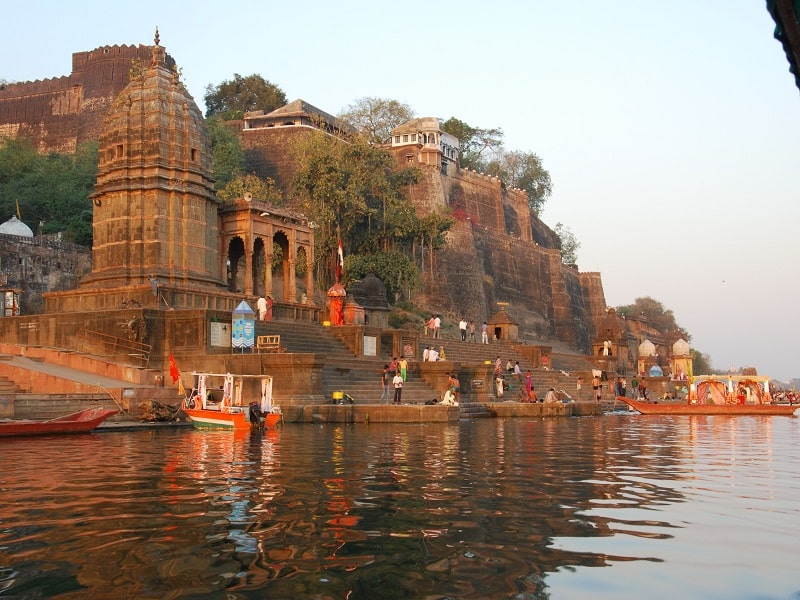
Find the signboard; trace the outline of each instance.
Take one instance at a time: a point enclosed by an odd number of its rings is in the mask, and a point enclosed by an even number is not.
[[[255,313],[251,307],[243,300],[232,313],[232,325],[231,329],[232,335],[231,344],[233,348],[240,349],[248,348],[253,349],[255,342]]]
[[[212,321],[210,325],[210,346],[215,347],[226,348],[231,347],[231,324],[226,322],[220,322]]]
[[[369,336],[365,335],[363,338],[363,356],[376,356],[377,350],[377,338],[374,336]]]

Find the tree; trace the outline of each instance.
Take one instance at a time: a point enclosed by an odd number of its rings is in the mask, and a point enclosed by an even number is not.
[[[371,270],[386,285],[388,300],[397,301],[401,298],[408,298],[413,290],[419,286],[420,282],[419,273],[414,264],[405,253],[394,251],[390,252],[383,252],[351,255],[345,258],[345,270],[346,276],[343,284],[347,287],[351,283],[363,279]]]
[[[549,172],[545,170],[539,156],[534,153],[515,151],[508,152],[500,151],[496,159],[488,163],[485,173],[499,177],[508,186],[524,190],[527,194],[529,207],[534,214],[538,214],[546,201],[552,193],[552,185]]]
[[[694,374],[713,374],[716,372],[712,369],[712,365],[710,356],[694,349],[692,349],[693,363],[692,368]]]
[[[389,138],[393,129],[414,118],[414,111],[407,105],[395,100],[370,97],[364,97],[349,105],[339,114],[339,118],[348,122],[372,143],[379,144],[386,142]]]
[[[334,253],[341,238],[346,256],[357,254],[404,252],[410,255],[419,222],[412,206],[405,200],[404,193],[407,186],[418,181],[420,172],[416,167],[398,169],[396,161],[389,151],[371,144],[364,138],[349,143],[317,131],[297,140],[292,149],[298,167],[292,181],[292,188],[296,196],[296,207],[319,225],[315,238],[318,275],[325,281],[330,280]]]
[[[247,193],[251,193],[253,198],[264,201],[272,205],[278,205],[282,204],[283,200],[281,192],[277,189],[273,180],[269,178],[265,180],[254,174],[243,174],[239,173],[234,176],[225,186],[217,191],[217,196],[224,201],[228,201],[243,197]]]
[[[459,163],[462,167],[484,172],[490,158],[501,150],[503,142],[503,132],[500,128],[486,129],[473,127],[455,117],[451,117],[441,125],[441,129],[459,139],[460,144]]]
[[[580,245],[571,230],[560,222],[558,222],[555,227],[554,231],[560,240],[560,248],[562,259],[562,263],[569,265],[573,265],[577,264],[577,251]]]
[[[66,240],[91,247],[92,239],[92,206],[89,196],[93,190],[98,160],[98,142],[83,143],[73,155],[52,153],[45,156],[39,155],[31,144],[24,141],[6,140],[0,150],[0,216],[4,220],[16,214],[18,203],[23,221],[44,233],[64,232]]]
[[[223,120],[240,119],[245,112],[259,110],[270,112],[288,103],[283,91],[276,85],[264,79],[261,75],[255,74],[243,77],[235,72],[233,80],[227,80],[216,86],[208,83],[204,97],[206,108],[206,118],[219,114]]]
[[[241,173],[244,167],[244,157],[239,138],[234,130],[226,126],[224,121],[217,115],[207,119],[207,124],[211,143],[212,165],[217,190],[223,188],[235,177]]]
[[[656,329],[669,338],[674,338],[673,341],[681,338],[688,342],[691,340],[690,334],[676,323],[673,312],[665,308],[662,303],[650,297],[640,297],[635,300],[633,304],[620,306],[616,308],[617,313],[623,316],[629,316],[642,317],[648,320]]]

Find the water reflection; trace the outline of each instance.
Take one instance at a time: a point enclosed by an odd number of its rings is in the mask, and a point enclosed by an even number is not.
[[[482,598],[669,597],[695,589],[694,597],[788,597],[800,589],[791,579],[797,547],[791,532],[800,525],[796,503],[798,484],[797,418],[679,418],[620,415],[597,418],[464,421],[456,425],[294,425],[255,436],[208,431],[151,431],[0,441],[0,596],[82,598]],[[742,560],[742,543],[753,550]],[[703,570],[714,567],[714,579]]]

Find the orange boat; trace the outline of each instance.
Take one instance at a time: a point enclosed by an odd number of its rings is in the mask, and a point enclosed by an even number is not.
[[[32,436],[43,435],[89,433],[111,416],[119,412],[115,409],[91,408],[53,419],[45,420],[14,419],[6,420],[0,420],[0,437]]]
[[[782,404],[774,403],[769,388],[770,377],[753,375],[703,375],[692,377],[687,402],[637,400],[625,397],[617,397],[618,401],[624,402],[642,414],[673,415],[774,415],[793,416],[800,405]]]
[[[272,377],[268,375],[246,375],[193,372],[196,382],[191,395],[184,401],[183,408],[196,428],[226,428],[235,430],[274,429],[281,419],[280,408],[272,406]],[[247,402],[248,397],[253,400]]]

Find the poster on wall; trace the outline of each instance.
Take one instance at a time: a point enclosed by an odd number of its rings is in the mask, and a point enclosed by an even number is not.
[[[255,311],[243,300],[232,313],[232,337],[231,342],[232,348],[244,351],[245,348],[252,350],[255,342]]]
[[[376,356],[377,348],[377,338],[374,336],[369,336],[365,335],[363,338],[363,356]]]
[[[212,347],[227,348],[231,347],[231,323],[212,321],[210,325],[210,344]]]

